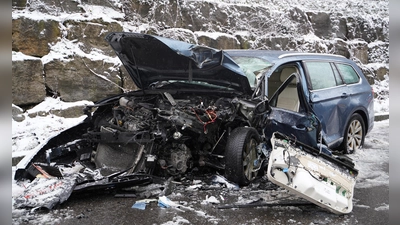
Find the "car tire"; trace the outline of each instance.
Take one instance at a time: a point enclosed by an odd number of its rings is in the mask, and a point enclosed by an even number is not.
[[[352,154],[356,150],[362,148],[364,141],[366,132],[365,129],[365,124],[363,118],[358,113],[354,113],[351,117],[349,122],[346,127],[343,142],[341,146],[342,149],[344,149],[344,153],[348,154]]]
[[[227,144],[225,150],[225,170],[226,178],[231,181],[241,186],[248,185],[251,181],[255,179],[258,171],[253,171],[255,158],[257,160],[257,147],[260,142],[260,137],[258,133],[254,128],[246,127],[241,127],[234,129],[228,139]]]

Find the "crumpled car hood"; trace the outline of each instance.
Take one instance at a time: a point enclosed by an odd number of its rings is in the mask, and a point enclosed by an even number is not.
[[[251,94],[251,88],[247,78],[243,71],[225,51],[197,45],[162,37],[138,33],[114,32],[107,35],[105,39],[115,51],[138,88],[143,89],[148,89],[150,84],[159,81],[175,80],[184,81],[201,81],[233,89],[247,94]]]

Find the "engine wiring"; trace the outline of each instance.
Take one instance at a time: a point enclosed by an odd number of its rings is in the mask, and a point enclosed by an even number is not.
[[[216,111],[212,109],[208,109],[204,110],[205,113],[209,120],[210,121],[203,121],[198,114],[194,108],[191,108],[195,115],[199,122],[200,121],[203,125],[203,132],[206,133],[207,131],[207,125],[215,122],[217,118],[218,117]]]

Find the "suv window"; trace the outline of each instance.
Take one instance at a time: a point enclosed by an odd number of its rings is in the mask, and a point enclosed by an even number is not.
[[[311,83],[311,89],[314,90],[322,89],[337,86],[337,80],[332,68],[331,64],[328,62],[305,62],[306,67],[308,71],[309,76]]]
[[[352,66],[344,64],[336,64],[336,65],[346,84],[350,84],[357,83],[359,82],[360,78],[355,71]]]

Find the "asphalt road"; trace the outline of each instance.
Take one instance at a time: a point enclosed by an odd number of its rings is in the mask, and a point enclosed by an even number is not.
[[[228,225],[235,224],[358,224],[369,225],[389,224],[389,209],[378,209],[389,202],[389,186],[380,186],[371,188],[355,189],[354,208],[350,214],[344,215],[336,215],[317,206],[300,200],[293,202],[301,205],[270,206],[239,208],[221,209],[217,206],[243,199],[251,199],[251,194],[258,195],[263,192],[244,191],[200,190],[187,192],[183,191],[184,195],[175,195],[170,199],[182,206],[178,207],[162,208],[155,202],[149,202],[144,210],[132,208],[137,198],[117,198],[111,193],[96,194],[74,195],[57,209],[50,212],[55,217],[61,218],[56,224],[74,225],[79,224],[200,224],[224,224]],[[218,196],[223,195],[226,202],[218,204],[204,203],[204,199],[210,196]],[[288,196],[285,191],[271,191],[284,198]],[[43,215],[50,213],[42,211]]]
[[[231,190],[221,186],[205,182],[187,185],[172,183],[169,190],[173,193],[167,196],[177,207],[162,208],[157,203],[158,194],[162,191],[162,186],[153,185],[142,190],[136,189],[135,197],[115,197],[116,191],[109,192],[75,193],[66,201],[51,211],[37,211],[17,220],[18,213],[13,213],[15,224],[30,224],[34,221],[40,224],[41,218],[48,217],[46,224],[63,224],[67,225],[86,224],[114,224],[118,225],[129,224],[226,224],[323,224],[352,224],[372,225],[389,224],[389,182],[378,183],[374,181],[379,174],[389,175],[389,143],[381,145],[376,143],[385,143],[384,134],[389,132],[388,127],[380,128],[366,140],[366,148],[371,152],[380,152],[374,156],[365,155],[373,159],[364,165],[371,167],[374,173],[363,174],[361,188],[356,183],[353,201],[354,206],[351,213],[344,215],[337,215],[299,198],[294,196],[287,191],[272,184],[264,178],[250,186],[236,190]],[[144,210],[131,207],[140,199],[154,199],[146,205]],[[277,202],[284,205],[262,205],[246,207],[246,203],[252,202],[263,204],[270,202]],[[222,210],[220,206],[231,206],[240,202],[241,207],[228,207]],[[205,200],[212,200],[211,196],[216,198],[220,203],[210,203]],[[374,160],[373,157],[379,157],[385,160]]]
[[[155,191],[143,192],[148,194],[136,193],[138,197],[127,197],[123,198],[115,197],[116,192],[74,194],[65,202],[52,211],[35,212],[43,215],[50,214],[57,219],[57,224],[73,225],[80,224],[113,224],[117,225],[128,224],[230,224],[355,224],[370,225],[389,224],[389,187],[385,185],[366,188],[355,188],[353,212],[346,215],[336,215],[304,200],[295,197],[285,190],[280,188],[269,190],[264,190],[258,187],[240,189],[235,191],[222,188],[203,190],[186,190],[192,186],[175,185],[173,194],[167,196],[168,198],[181,206],[165,208],[158,206],[157,201],[147,203],[144,210],[137,209],[132,207],[135,202],[148,196],[148,199],[157,199],[157,195],[152,196],[147,193]],[[264,203],[272,199],[281,199],[280,203],[289,205],[246,207],[246,203],[260,200]],[[242,202],[241,208],[235,207],[224,209],[217,208],[221,206],[226,206],[238,202]],[[221,203],[214,204],[204,201],[212,196],[216,197]],[[388,171],[388,164],[384,164],[380,169]],[[25,224],[31,224],[28,219]],[[160,192],[162,190],[155,188]]]

